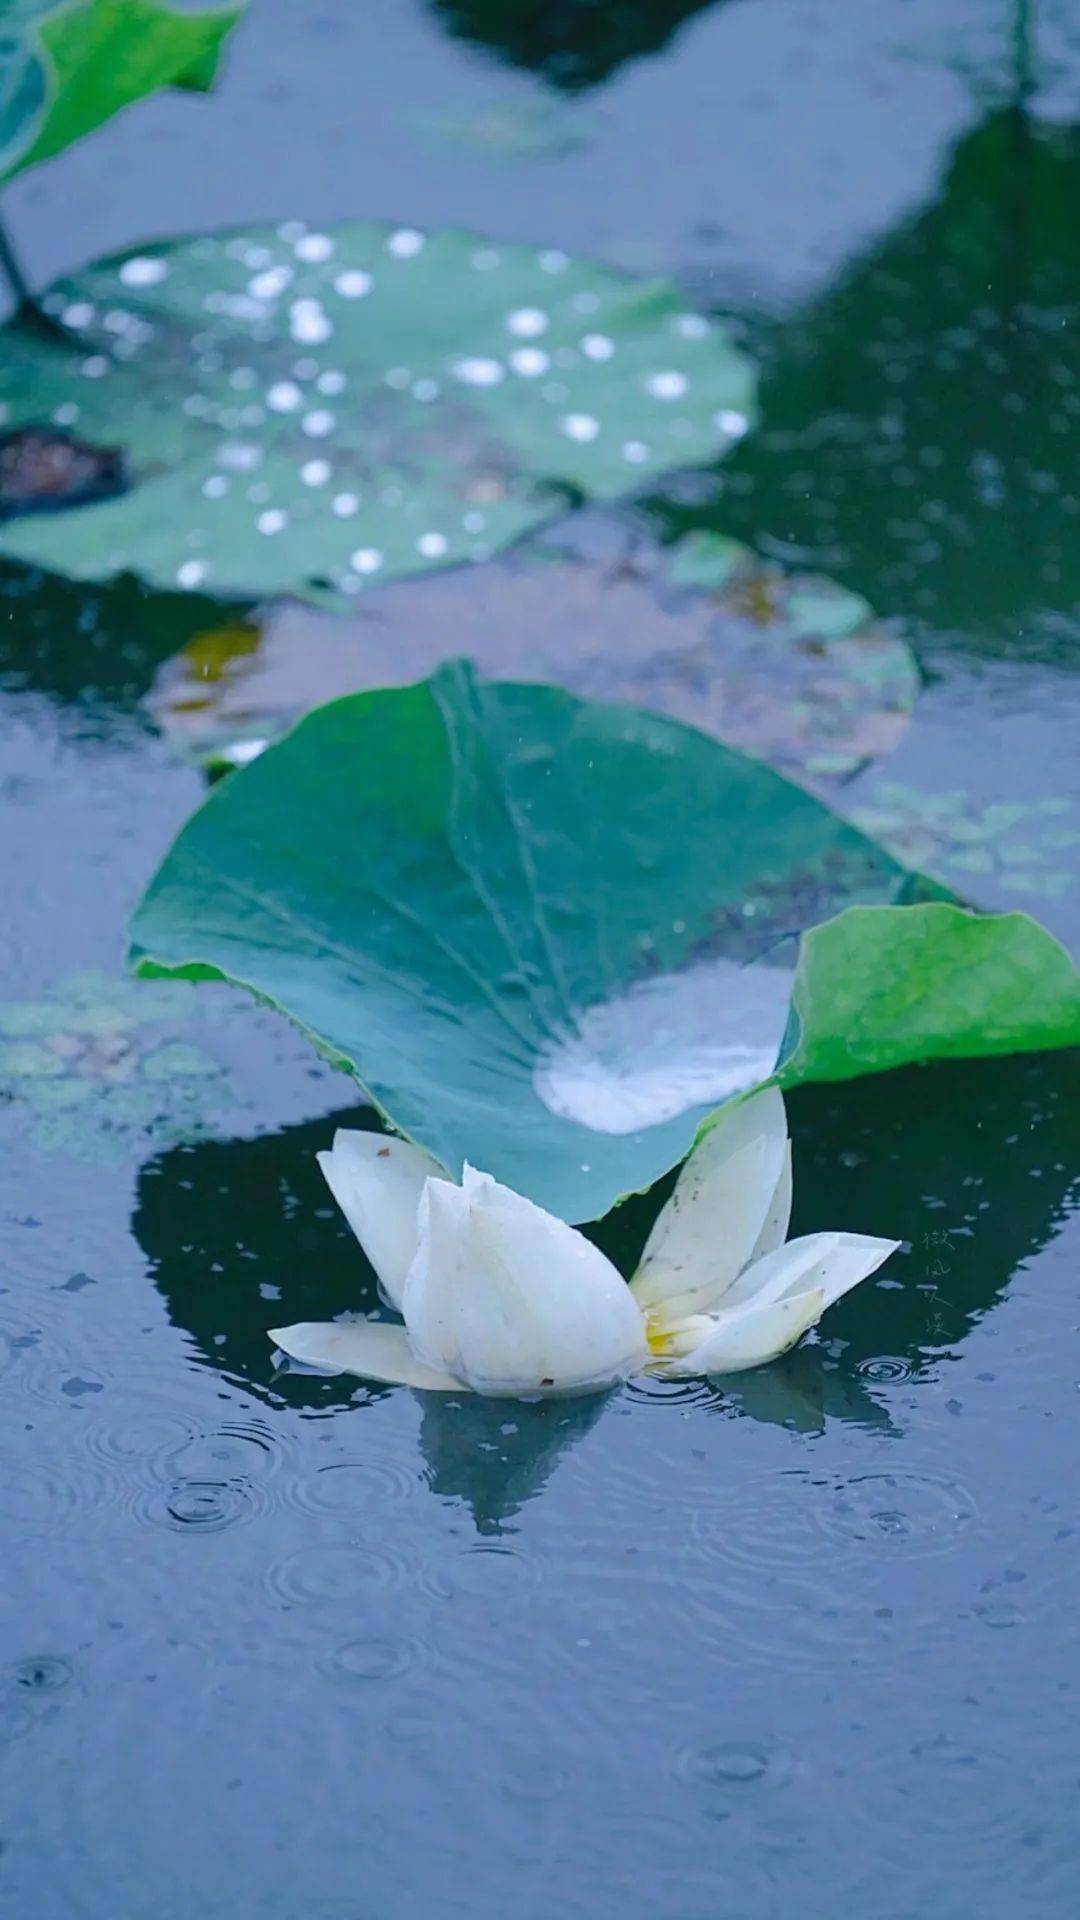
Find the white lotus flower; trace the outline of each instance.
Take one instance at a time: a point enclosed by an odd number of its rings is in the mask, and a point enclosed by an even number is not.
[[[404,1326],[361,1320],[298,1324],[270,1332],[277,1345],[297,1360],[383,1382],[521,1398],[601,1390],[642,1370],[691,1376],[734,1372],[766,1363],[793,1345],[835,1300],[878,1268],[899,1243],[836,1231],[784,1242],[791,1210],[791,1160],[782,1095],[770,1088],[726,1110],[690,1156],[653,1229],[629,1288],[611,1262],[585,1236],[485,1174],[466,1167],[460,1187],[447,1179],[431,1156],[407,1141],[367,1133],[337,1132],[332,1151],[318,1156],[330,1187],[374,1266],[385,1296],[403,1314]]]

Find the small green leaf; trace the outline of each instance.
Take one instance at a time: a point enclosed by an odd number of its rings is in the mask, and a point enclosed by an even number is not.
[[[0,182],[63,150],[125,107],[166,85],[204,90],[213,85],[224,41],[239,19],[243,4],[193,12],[156,0],[7,0],[0,13]]]
[[[982,916],[941,902],[906,910],[854,907],[804,937],[793,992],[794,1025],[779,1076],[780,1084],[846,1079],[919,1060],[985,1056],[1070,1046],[1080,1042],[1080,976],[1069,954],[1053,936],[1023,912]]]
[[[715,591],[727,586],[746,560],[747,549],[738,542],[713,531],[703,529],[688,533],[672,550],[669,566],[669,577],[673,585],[682,588]]]
[[[793,592],[787,601],[787,615],[794,631],[805,637],[823,640],[844,638],[855,632],[869,620],[871,613],[869,603],[861,596],[836,585],[820,583],[816,588]]]

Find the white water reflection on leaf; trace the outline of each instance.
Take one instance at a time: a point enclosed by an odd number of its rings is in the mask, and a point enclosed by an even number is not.
[[[696,963],[682,971],[645,980],[607,1002],[590,1007],[579,1018],[576,1031],[548,1047],[534,1069],[533,1082],[538,1096],[551,1111],[599,1132],[621,1134],[652,1126],[706,1103],[719,1103],[767,1078],[775,1063],[786,1024],[794,969],[774,964],[747,965],[722,955]]]

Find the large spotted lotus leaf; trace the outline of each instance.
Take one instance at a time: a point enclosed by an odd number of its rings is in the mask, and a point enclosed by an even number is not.
[[[84,579],[134,571],[150,583],[258,597],[290,593],[343,602],[368,582],[486,556],[584,496],[615,497],[663,470],[712,458],[746,431],[752,406],[753,373],[720,326],[689,310],[667,283],[629,280],[556,251],[490,244],[467,234],[352,224],[319,233],[297,223],[166,244],[101,263],[53,288],[45,304],[86,342],[76,351],[9,325],[0,342],[0,400],[9,426],[48,425],[123,448],[131,485],[125,495],[96,504],[9,520],[0,531],[0,552]]]
[[[457,664],[414,686],[347,696],[314,711],[280,742],[218,785],[181,833],[134,916],[133,957],[140,972],[232,980],[284,1009],[357,1077],[380,1111],[457,1173],[466,1158],[569,1219],[591,1219],[677,1163],[717,1103],[779,1070],[781,1081],[841,1079],[921,1059],[1062,1045],[1080,1038],[1080,981],[1062,947],[1025,915],[972,915],[780,774],[694,730],[633,707],[585,701],[553,687],[481,681]]]

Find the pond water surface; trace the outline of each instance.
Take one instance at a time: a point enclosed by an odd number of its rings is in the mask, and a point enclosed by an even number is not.
[[[732,1383],[633,1386],[607,1399],[522,1408],[274,1374],[266,1326],[374,1302],[372,1278],[324,1190],[313,1156],[356,1105],[288,1026],[215,990],[119,989],[127,912],[203,786],[157,731],[146,706],[155,675],[214,609],[8,573],[0,581],[0,886],[5,904],[0,1012],[0,1914],[12,1920],[403,1920],[416,1914],[747,1920],[1065,1916],[1076,1911],[1079,1225],[1069,1203],[1080,1143],[1075,1062],[1061,1055],[922,1070],[792,1096],[797,1232],[837,1226],[896,1236],[906,1249],[782,1363]],[[890,758],[861,766],[830,797],[980,902],[1029,908],[1075,942],[1080,914],[1067,880],[1080,833],[1077,654],[1077,44],[1067,7],[1030,9],[1031,47],[975,0],[740,0],[732,5],[508,6],[262,1],[237,39],[218,95],[148,104],[6,195],[12,231],[38,278],[148,235],[295,213],[457,224],[679,276],[698,300],[732,316],[762,365],[762,425],[724,465],[558,531],[604,602],[622,554],[703,526],[737,536],[777,563],[821,570],[864,596],[916,650],[923,684],[913,720]],[[614,1251],[630,1256],[648,1220],[644,1205],[606,1229]]]

